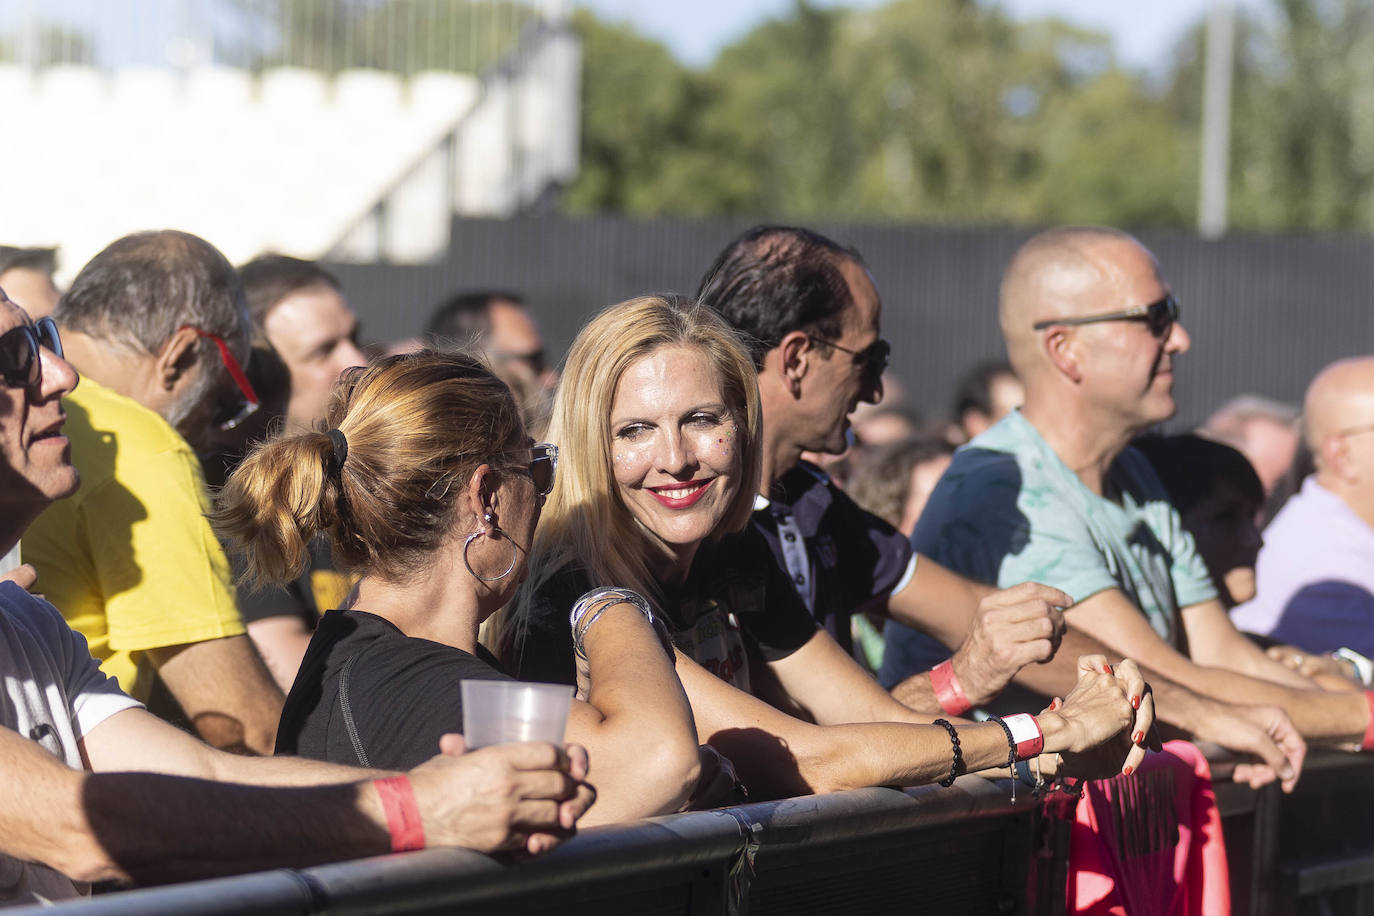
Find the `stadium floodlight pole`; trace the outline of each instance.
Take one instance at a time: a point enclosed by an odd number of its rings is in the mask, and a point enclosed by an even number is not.
[[[1198,211],[1198,232],[1204,239],[1220,238],[1227,229],[1227,206],[1229,171],[1229,151],[1235,18],[1233,0],[1211,0],[1206,37],[1199,202]]]

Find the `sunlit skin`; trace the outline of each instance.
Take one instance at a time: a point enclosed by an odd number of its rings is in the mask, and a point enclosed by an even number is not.
[[[523,306],[499,299],[489,305],[487,316],[489,325],[485,341],[485,348],[498,370],[497,374],[505,379],[505,374],[510,373],[524,383],[545,389],[555,388],[558,374],[546,366],[537,368],[532,364],[536,355],[543,359],[544,344],[537,326],[529,312]]]
[[[1173,360],[1190,348],[1190,338],[1180,321],[1173,323],[1163,337],[1155,337],[1142,321],[1117,321],[1084,326],[1077,329],[1086,345],[1079,351],[1101,412],[1117,416],[1132,432],[1171,418],[1175,414]],[[1132,241],[1115,241],[1106,244],[1098,265],[1102,275],[1097,288],[1101,292],[1091,309],[1080,308],[1073,311],[1090,314],[1092,310],[1110,311],[1147,304],[1163,297],[1169,291],[1150,252]]]
[[[46,348],[41,348],[41,378],[35,386],[16,387],[0,384],[0,398],[5,402],[0,414],[0,450],[3,454],[3,471],[0,475],[0,508],[10,520],[15,521],[14,530],[19,532],[52,501],[72,494],[77,488],[80,478],[70,462],[70,443],[61,430],[66,418],[61,400],[76,387],[79,378],[71,365]],[[0,335],[31,321],[26,314],[0,290]],[[0,545],[3,550],[13,545]]]
[[[815,384],[808,389],[813,402],[810,411],[824,428],[809,446],[812,450],[836,454],[842,453],[847,447],[846,434],[850,426],[849,417],[860,403],[879,404],[883,396],[882,384],[868,380],[851,352],[821,346],[817,353]],[[834,341],[849,351],[861,352],[878,340],[881,303],[871,277],[865,268],[846,259],[837,266],[848,284],[853,301],[852,307],[845,312],[842,335]]]
[[[13,302],[25,309],[31,319],[35,321],[52,313],[55,309],[60,295],[51,278],[46,272],[27,267],[14,267],[0,274],[0,287],[4,288]]]
[[[699,546],[715,529],[728,510],[740,484],[740,456],[735,446],[736,424],[727,405],[717,370],[703,350],[683,344],[661,347],[631,364],[618,381],[610,418],[611,450],[618,495],[639,524],[662,550],[663,567],[655,571],[666,581],[682,581]]]
[[[358,324],[356,317],[340,294],[326,283],[317,283],[295,291],[273,306],[264,319],[264,332],[290,371],[291,391],[286,416],[288,430],[298,432],[310,429],[316,420],[324,415],[335,383],[342,372],[351,367],[367,365],[366,357],[357,346]]]

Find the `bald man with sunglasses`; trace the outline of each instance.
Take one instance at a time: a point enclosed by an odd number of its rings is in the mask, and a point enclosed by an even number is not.
[[[1134,238],[1115,229],[1070,227],[1046,231],[1028,241],[1013,257],[1000,286],[1000,319],[1011,362],[1026,387],[1025,405],[961,450],[932,495],[912,540],[916,548],[965,575],[993,585],[1031,578],[1061,588],[1077,600],[1064,614],[1069,626],[1061,656],[1035,673],[1039,689],[1055,694],[1068,674],[1061,659],[1095,645],[1129,655],[1149,670],[1161,720],[1193,735],[1242,751],[1265,751],[1263,767],[1241,769],[1242,776],[1263,779],[1273,770],[1291,789],[1306,749],[1301,738],[1348,746],[1369,743],[1370,704],[1360,692],[1329,693],[1267,657],[1232,627],[1192,541],[1147,460],[1128,445],[1135,434],[1174,415],[1173,369],[1192,343],[1154,256]],[[1275,760],[1268,743],[1281,748],[1287,760]]]
[[[284,698],[244,631],[226,558],[205,517],[210,504],[196,450],[213,427],[230,428],[256,410],[259,402],[240,365],[247,359],[250,327],[237,274],[221,253],[206,241],[182,232],[163,231],[133,234],[110,244],[80,271],[54,313],[71,361],[84,380],[67,399],[67,433],[82,484],[75,494],[52,505],[33,523],[22,542],[22,559],[37,569],[42,590],[127,693],[172,719],[182,713],[202,738],[217,746],[270,754]],[[164,686],[172,701],[154,692],[155,679]]]

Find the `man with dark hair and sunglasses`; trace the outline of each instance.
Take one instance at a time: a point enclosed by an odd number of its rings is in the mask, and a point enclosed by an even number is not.
[[[920,627],[958,650],[947,670],[910,676],[892,690],[897,699],[918,711],[959,713],[968,709],[953,693],[975,705],[997,695],[1020,668],[1053,655],[1062,625],[1058,606],[1069,602],[1063,593],[1031,583],[1000,592],[985,588],[916,556],[904,535],[857,505],[820,470],[802,459],[803,451],[837,454],[845,450],[850,415],[860,402],[880,402],[890,345],[879,337],[881,303],[874,282],[858,252],[802,227],[762,226],[747,231],[724,249],[704,277],[698,296],[741,332],[757,367],[763,416],[763,470],[753,523],[815,617],[847,652],[853,652],[851,616],[865,611],[885,614]]]
[[[1006,269],[1000,289],[1000,320],[1011,363],[1027,388],[1024,406],[959,450],[928,503],[912,539],[915,547],[963,574],[996,586],[1033,578],[1061,588],[1077,600],[1064,614],[1070,626],[1064,647],[1082,636],[1139,661],[1149,671],[1161,720],[1207,740],[1244,751],[1258,728],[1278,742],[1288,759],[1277,768],[1287,788],[1295,781],[1305,748],[1300,738],[1357,746],[1371,743],[1370,702],[1359,692],[1331,693],[1270,659],[1231,625],[1202,559],[1147,459],[1128,444],[1136,434],[1174,415],[1173,369],[1191,341],[1179,318],[1179,307],[1150,251],[1126,232],[1100,227],[1066,227],[1040,233],[1021,246]],[[1059,657],[1043,667],[1042,678],[1051,693],[1064,665]],[[1263,771],[1241,767],[1241,774],[1266,778]]]
[[[539,328],[521,296],[512,292],[497,290],[473,290],[454,293],[435,308],[426,325],[423,337],[426,344],[440,349],[458,347],[479,349],[497,375],[514,393],[527,429],[538,438],[547,426],[559,375],[548,362]]]
[[[226,557],[205,517],[210,505],[195,447],[205,441],[212,425],[233,426],[257,408],[257,398],[240,367],[249,352],[249,323],[237,274],[220,252],[203,240],[179,231],[135,233],[113,243],[82,268],[55,312],[70,360],[85,378],[67,400],[66,434],[82,484],[74,496],[51,505],[32,525],[22,541],[23,560],[36,568],[43,592],[85,638],[104,669],[132,696],[172,719],[184,715],[200,735],[214,745],[271,754],[283,697],[243,630]]]

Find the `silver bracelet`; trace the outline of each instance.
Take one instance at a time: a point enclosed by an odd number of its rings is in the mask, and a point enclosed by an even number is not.
[[[671,639],[666,626],[652,611],[646,599],[633,590],[615,587],[602,586],[589,590],[574,603],[569,618],[575,652],[578,659],[587,660],[584,643],[585,635],[607,609],[617,604],[625,603],[633,606],[642,613],[655,632],[671,660],[673,653]]]

